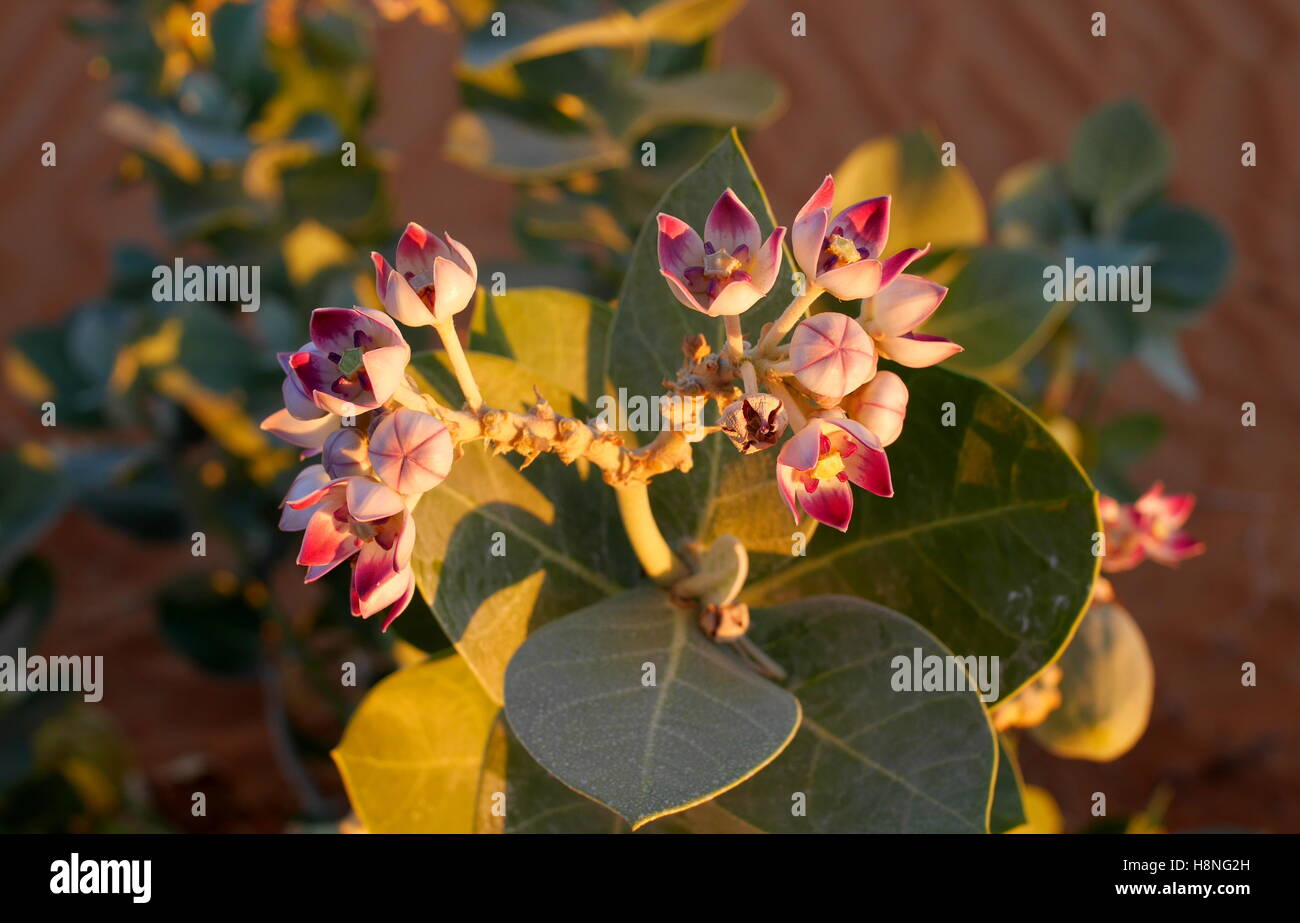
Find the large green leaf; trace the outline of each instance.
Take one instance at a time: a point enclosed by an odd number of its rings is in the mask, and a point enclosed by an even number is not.
[[[1067,183],[1073,195],[1092,206],[1095,229],[1103,232],[1114,231],[1126,215],[1162,189],[1171,167],[1172,148],[1146,109],[1135,100],[1122,100],[1097,110],[1087,117],[1076,132],[1065,168]]]
[[[987,832],[996,757],[994,734],[978,695],[970,688],[938,692],[894,691],[895,659],[902,657],[908,677],[916,648],[925,656],[950,654],[940,642],[910,619],[880,606],[850,597],[825,596],[754,612],[750,637],[789,672],[788,689],[798,697],[805,713],[795,740],[760,774],[717,799],[723,809],[766,832]]]
[[[614,498],[597,470],[581,463],[566,467],[558,458],[544,457],[520,472],[517,456],[495,456],[476,443],[467,446],[445,482],[424,496],[414,512],[418,535],[412,561],[418,586],[445,632],[496,701],[500,702],[506,663],[531,628],[618,592],[636,580],[640,570],[622,532]],[[534,400],[532,386],[537,385],[559,413],[571,413],[574,399],[562,388],[502,357],[471,353],[469,360],[486,401],[494,407],[519,411]],[[435,390],[448,376],[439,361],[425,354],[414,363]],[[448,401],[459,404],[460,396],[449,385],[441,384]]]
[[[503,715],[494,727],[484,760],[483,775],[480,781],[476,831],[486,833],[626,833],[630,828],[620,816],[598,803],[568,787],[540,766],[512,733]]]
[[[1217,295],[1225,281],[1231,260],[1231,251],[1227,240],[1214,222],[1197,210],[1167,203],[1157,203],[1135,214],[1123,227],[1123,239],[1145,246],[1151,257],[1152,311],[1186,319],[1194,315],[1194,309],[1204,305]]]
[[[924,332],[949,338],[961,344],[965,350],[947,362],[946,367],[997,378],[1017,370],[1042,347],[1069,310],[1069,303],[1050,301],[1044,297],[1044,269],[1049,261],[1037,251],[987,247],[974,250],[950,284],[950,291],[939,309],[925,325]]]
[[[999,758],[989,822],[989,832],[994,833],[1004,833],[1027,822],[1027,818],[1022,791],[1023,782],[1015,752],[1005,735],[999,735]]]
[[[688,610],[678,607],[662,589],[643,587],[565,617],[532,634],[512,660],[506,678],[506,715],[514,732],[537,761],[566,784],[614,809],[635,827],[706,801],[758,772],[789,743],[799,724],[800,704],[788,692],[758,676],[730,651],[704,638]]]
[[[846,535],[819,528],[802,557],[766,555],[754,551],[764,540],[752,541],[743,509],[755,511],[781,506],[770,470],[766,489],[756,483],[722,482],[712,514],[699,524],[705,538],[732,531],[750,547],[751,573],[767,571],[742,596],[752,605],[785,602],[821,593],[846,593],[870,599],[913,617],[960,655],[999,655],[1002,668],[1001,697],[1011,695],[1051,661],[1070,636],[1089,597],[1099,560],[1091,554],[1092,536],[1099,528],[1094,491],[1083,472],[1034,416],[1002,391],[976,379],[939,369],[895,369],[910,389],[906,427],[888,451],[895,495],[887,500],[855,490],[855,515]],[[788,538],[792,522],[786,512],[781,538]],[[769,470],[776,460],[765,453]]]
[[[404,669],[376,684],[352,716],[342,740],[332,754],[346,786],[352,807],[369,833],[473,833],[476,794],[486,746],[497,710],[461,657],[453,655]]]

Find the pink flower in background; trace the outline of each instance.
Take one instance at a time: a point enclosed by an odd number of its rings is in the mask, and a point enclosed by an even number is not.
[[[1129,570],[1147,558],[1168,566],[1176,566],[1180,561],[1204,553],[1205,544],[1180,531],[1195,506],[1195,497],[1191,494],[1165,496],[1162,482],[1157,482],[1132,505],[1122,504],[1106,495],[1099,498],[1099,508],[1105,533],[1106,551],[1101,568],[1109,573]]]
[[[869,297],[889,285],[909,264],[927,253],[930,247],[905,249],[885,259],[881,259],[888,238],[890,197],[885,196],[863,201],[844,209],[832,218],[831,209],[834,196],[834,179],[828,175],[818,189],[797,214],[791,233],[794,256],[810,284],[818,285],[841,300],[855,300]]]
[[[790,363],[796,378],[803,387],[814,394],[838,400],[875,376],[877,360],[872,340],[855,320],[839,312],[826,312],[806,319],[796,327],[790,343]]]
[[[661,213],[658,217],[658,250],[661,272],[677,299],[685,306],[712,316],[738,315],[749,309],[770,290],[779,272],[785,228],[778,226],[764,242],[757,220],[730,188],[714,204],[707,218],[703,238],[680,219]]]
[[[898,375],[889,371],[879,371],[872,380],[847,397],[842,406],[851,418],[873,433],[879,440],[882,447],[886,447],[893,443],[901,433],[904,423],[909,395],[906,385]]]
[[[350,606],[354,616],[366,618],[387,609],[384,630],[405,610],[414,593],[414,581],[410,563],[415,537],[415,528],[402,496],[379,482],[361,477],[329,479],[321,465],[310,466],[297,476],[285,499],[280,528],[287,531],[306,530],[297,562],[308,567],[306,582],[315,581],[342,563],[354,557]]]
[[[396,248],[396,270],[377,251],[371,254],[376,276],[376,290],[387,312],[407,326],[426,326],[447,320],[464,309],[474,297],[477,284],[477,266],[471,251],[446,233],[442,239],[413,222],[408,224]]]
[[[881,496],[890,497],[893,493],[887,458],[876,436],[857,422],[842,418],[814,418],[783,446],[778,457],[777,476],[779,489],[797,524],[799,517],[798,507],[818,521],[841,531],[846,531],[852,515],[853,501],[850,483]]]
[[[446,427],[432,416],[412,410],[401,408],[387,414],[375,425],[369,439],[369,460],[375,474],[388,486],[400,494],[419,494],[434,488],[446,478],[453,460],[452,438]]]
[[[962,351],[962,347],[948,339],[913,332],[932,315],[948,292],[947,288],[915,275],[901,274],[891,284],[863,302],[861,315],[864,328],[876,342],[881,356],[911,368],[922,368],[934,365]]]
[[[412,352],[391,318],[381,312],[361,307],[349,308],[321,308],[313,311],[310,323],[311,341],[298,352],[280,354],[279,360],[287,375],[283,393],[289,414],[301,420],[313,420],[326,413],[349,416],[375,409],[387,401],[402,382]]]

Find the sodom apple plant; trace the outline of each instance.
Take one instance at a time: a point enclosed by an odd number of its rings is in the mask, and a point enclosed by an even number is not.
[[[408,607],[418,589],[455,651],[430,654],[379,683],[357,710],[335,755],[361,828],[371,831],[778,831],[990,831],[1017,797],[989,712],[1035,681],[1066,646],[1090,600],[1100,564],[1098,498],[1082,470],[1032,414],[999,389],[941,367],[961,346],[918,329],[941,307],[947,289],[907,270],[926,250],[889,248],[890,191],[836,212],[829,176],[787,225],[779,227],[734,133],[670,189],[642,229],[616,306],[555,288],[482,292],[470,248],[410,224],[392,255],[374,255],[378,308],[321,308],[311,318],[309,343],[283,357],[285,407],[262,424],[312,457],[285,497],[281,527],[304,531],[299,560],[310,582],[336,567],[351,567],[351,609],[419,645],[429,613]],[[431,325],[445,349],[412,354],[406,336]],[[474,305],[467,349],[453,320]]]

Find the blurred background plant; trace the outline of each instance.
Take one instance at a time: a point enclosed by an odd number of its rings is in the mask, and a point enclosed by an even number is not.
[[[607,298],[616,293],[638,229],[664,190],[732,125],[759,130],[781,113],[785,94],[775,79],[753,70],[721,68],[719,32],[742,7],[740,0],[575,0],[493,3],[482,0],[112,0],[103,14],[71,23],[98,50],[91,71],[112,80],[114,98],[101,126],[130,149],[118,167],[119,182],[152,189],[167,247],[119,246],[105,293],[60,318],[14,335],[4,358],[8,387],[54,425],[3,454],[0,650],[36,647],[58,588],[33,546],[73,505],[143,542],[205,549],[155,600],[160,634],[204,671],[260,683],[276,757],[306,823],[334,821],[346,811],[328,752],[361,694],[395,666],[444,645],[427,613],[398,620],[396,635],[418,624],[412,647],[348,616],[342,585],[301,588],[292,572],[293,543],[275,529],[275,510],[294,468],[294,453],[257,430],[256,421],[279,404],[281,375],[273,354],[301,342],[308,311],[325,304],[376,304],[366,252],[389,249],[401,226],[388,193],[395,158],[363,140],[375,110],[375,18],[410,28],[463,31],[461,59],[454,64],[461,108],[446,126],[445,155],[452,162],[514,186],[515,259],[482,261],[485,286],[555,284]],[[987,207],[966,170],[929,128],[868,140],[836,168],[838,206],[885,192],[894,196],[890,250],[932,242],[935,251],[915,269],[952,289],[928,330],[966,345],[954,366],[1007,387],[1044,419],[1104,492],[1127,502],[1137,495],[1126,474],[1160,443],[1162,425],[1155,413],[1101,416],[1107,387],[1119,363],[1139,361],[1184,400],[1197,394],[1177,339],[1222,289],[1230,263],[1229,245],[1212,220],[1166,196],[1173,147],[1141,104],[1123,100],[1100,107],[1080,125],[1064,163],[1033,161],[1006,172]],[[0,700],[0,829],[203,829],[186,798],[145,788],[119,733],[81,702],[30,695]],[[1042,268],[1068,257],[1080,265],[1151,263],[1155,290],[1149,315],[1047,302]],[[235,304],[155,301],[152,270],[181,256],[190,264],[259,266],[262,286],[260,310],[243,314]],[[339,683],[339,664],[357,664],[356,686]],[[410,216],[448,224],[453,215]]]
[[[195,560],[155,600],[160,634],[203,671],[260,682],[277,760],[307,822],[336,819],[346,811],[327,755],[359,695],[409,652],[348,614],[341,585],[299,587],[291,575],[295,548],[276,528],[276,508],[293,473],[294,453],[258,429],[257,422],[280,403],[281,372],[274,354],[298,344],[309,312],[320,305],[377,304],[367,252],[387,248],[398,235],[386,187],[392,158],[363,141],[375,106],[373,34],[377,15],[416,28],[464,29],[463,59],[455,66],[464,107],[448,127],[447,157],[520,186],[515,230],[526,262],[491,266],[515,284],[562,277],[584,291],[607,292],[616,286],[632,234],[667,183],[732,125],[756,126],[773,117],[782,101],[779,87],[764,75],[718,70],[715,33],[740,9],[741,2],[511,3],[509,40],[495,38],[491,4],[475,2],[323,0],[114,0],[103,14],[71,20],[71,29],[98,48],[91,72],[113,80],[114,97],[101,126],[130,149],[117,169],[120,183],[151,186],[168,246],[159,252],[125,242],[116,249],[109,290],[59,320],[18,332],[5,355],[6,380],[48,428],[3,454],[3,649],[35,648],[56,591],[48,566],[30,549],[74,505],[144,543],[189,546]],[[11,741],[0,776],[0,829],[98,829],[155,823],[138,781],[127,799],[125,749],[96,711],[44,695],[4,696],[0,735]],[[244,314],[238,304],[156,301],[154,267],[186,264],[259,267],[260,307]],[[106,745],[74,757],[54,746],[69,720],[93,729]],[[446,646],[427,614],[398,624],[417,625],[422,649]],[[355,665],[355,685],[338,680],[344,663]],[[664,169],[628,171],[634,162]]]

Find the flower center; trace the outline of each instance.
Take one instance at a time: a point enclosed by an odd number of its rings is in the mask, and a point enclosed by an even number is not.
[[[351,379],[363,366],[362,358],[365,352],[364,348],[358,346],[344,351],[336,363],[342,376]]]
[[[845,463],[838,451],[820,457],[817,464],[811,472],[811,476],[819,480],[827,480],[835,477],[845,470]]]
[[[728,277],[742,266],[741,261],[725,249],[713,251],[711,246],[706,246],[703,269],[704,275],[711,277]]]
[[[862,257],[855,244],[848,239],[836,233],[831,236],[827,241],[825,250],[842,265],[846,265],[859,261]]]

